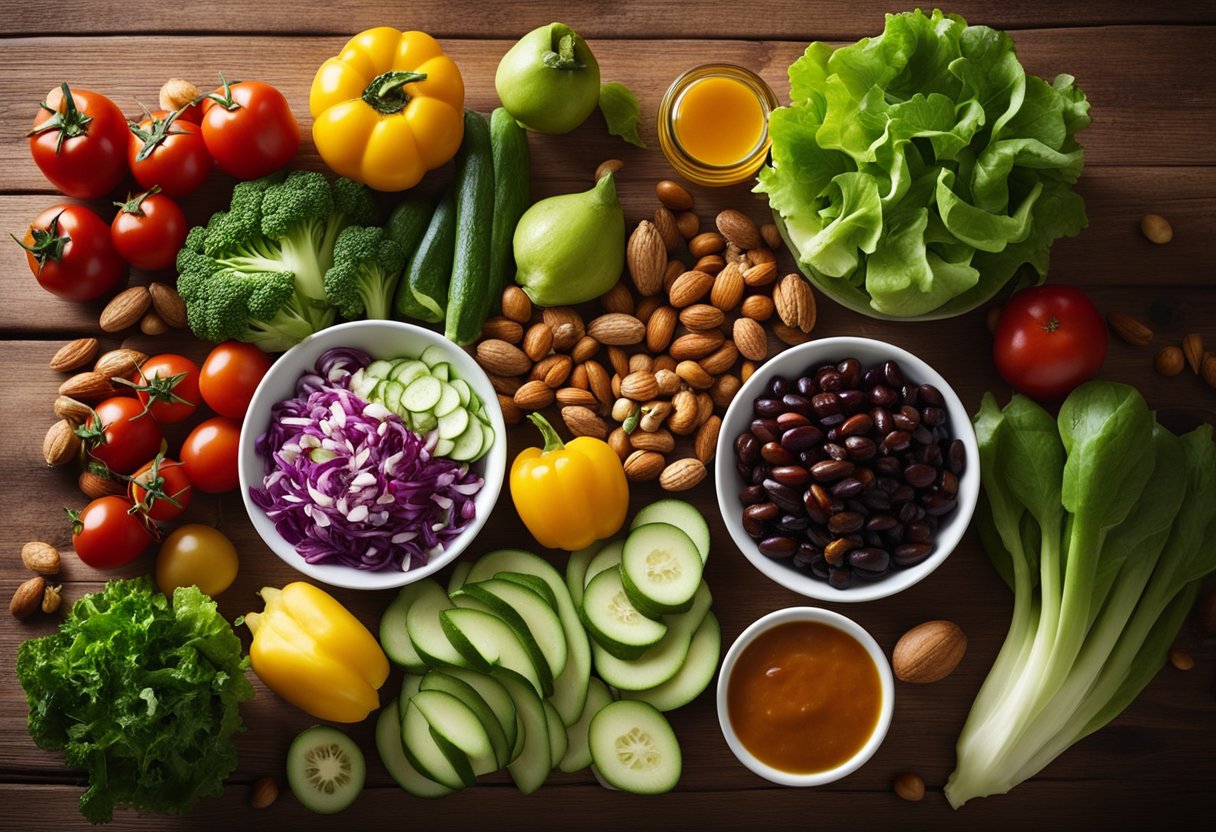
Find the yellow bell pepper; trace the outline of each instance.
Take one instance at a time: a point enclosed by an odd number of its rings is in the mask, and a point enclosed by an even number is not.
[[[248,613],[243,619],[254,637],[249,655],[254,672],[275,693],[311,715],[324,720],[343,723],[358,723],[379,707],[378,689],[384,684],[389,672],[388,661],[377,640],[350,612],[328,593],[308,583],[294,581],[281,589],[266,587],[260,592],[265,603],[264,611]]]
[[[314,142],[323,160],[338,174],[366,184],[380,191],[400,191],[416,185],[427,171],[442,166],[454,156],[463,138],[464,85],[459,69],[430,35],[417,31],[402,32],[389,26],[364,31],[350,39],[339,55],[324,62],[315,75],[310,94]]]
[[[525,525],[538,542],[547,547],[575,551],[614,534],[623,526],[628,507],[629,490],[620,459],[606,442],[592,437],[579,437],[564,444],[553,427],[539,414],[533,413],[528,417],[540,430],[545,441],[544,448],[526,448],[514,460],[510,474],[510,490],[516,508]]]

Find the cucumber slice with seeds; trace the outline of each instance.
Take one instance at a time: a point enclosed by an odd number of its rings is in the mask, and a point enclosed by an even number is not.
[[[621,565],[622,582],[629,599],[646,613],[656,612],[660,614],[686,611],[701,581],[703,563],[695,545],[688,535],[676,527],[665,523],[653,523],[642,526],[631,532],[625,543]]]
[[[286,761],[287,780],[294,795],[308,810],[321,814],[331,814],[339,812],[350,806],[362,790],[365,780],[365,760],[358,746],[344,733],[332,727],[316,725],[300,733],[291,744]]]
[[[676,675],[658,687],[640,691],[622,691],[620,698],[647,702],[660,711],[671,711],[691,703],[709,687],[717,670],[721,652],[721,632],[719,623],[711,611],[706,617],[694,635],[683,663]]]
[[[620,659],[629,660],[637,658],[663,638],[667,631],[666,623],[643,616],[629,600],[623,588],[619,569],[608,568],[594,577],[586,587],[580,612],[589,633],[600,647]]]
[[[403,749],[400,718],[398,708],[398,700],[394,699],[382,708],[378,717],[375,732],[375,743],[382,762],[396,783],[409,794],[426,799],[435,799],[453,794],[454,791],[432,780],[419,772],[410,762]]]
[[[712,603],[712,595],[703,580],[694,598],[692,606],[687,612],[663,618],[669,630],[661,641],[648,649],[638,658],[631,661],[621,660],[594,643],[592,649],[597,672],[607,684],[619,690],[644,690],[656,687],[670,680],[678,673],[688,654],[692,636],[708,613]]]
[[[635,794],[656,794],[670,791],[678,782],[682,769],[682,753],[677,739],[665,717],[652,706],[642,702],[621,701],[608,704],[591,720],[588,742],[596,769],[607,782],[616,788]]]
[[[652,523],[666,523],[674,526],[685,532],[695,545],[704,564],[709,556],[711,541],[708,524],[699,510],[685,501],[673,498],[666,498],[650,504],[639,511],[635,516],[630,527],[631,531]]]
[[[624,541],[616,540],[606,543],[590,561],[587,566],[583,580],[584,595],[588,584],[599,574],[608,569],[618,567],[622,560],[624,548]]]
[[[591,765],[592,759],[588,743],[588,732],[591,721],[599,711],[613,701],[611,693],[602,681],[593,677],[590,681],[586,703],[583,713],[577,722],[567,728],[567,751],[557,765],[562,772],[573,772],[581,770]]]

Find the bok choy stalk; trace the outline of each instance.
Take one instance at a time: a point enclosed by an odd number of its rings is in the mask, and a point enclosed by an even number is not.
[[[1135,389],[1114,383],[1092,382],[1077,389],[1064,404],[1057,421],[1024,396],[1016,396],[1003,411],[987,395],[975,419],[985,496],[979,515],[981,537],[992,560],[1016,596],[1008,636],[974,704],[957,746],[958,761],[944,792],[956,809],[971,798],[1003,793],[1039,772],[1064,750],[1116,717],[1155,676],[1198,591],[1198,580],[1216,567],[1216,547],[1206,543],[1216,531],[1216,448],[1208,425],[1179,438],[1161,428]]]

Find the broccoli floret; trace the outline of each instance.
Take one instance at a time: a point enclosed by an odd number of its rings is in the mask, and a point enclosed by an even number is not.
[[[405,253],[397,243],[386,236],[382,228],[373,226],[349,226],[338,236],[334,249],[334,264],[324,275],[324,287],[328,299],[347,318],[364,317],[381,319],[390,317],[391,301],[405,263]]]

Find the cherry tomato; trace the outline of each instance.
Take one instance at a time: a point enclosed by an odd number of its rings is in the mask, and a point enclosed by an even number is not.
[[[217,529],[199,524],[186,524],[177,529],[166,538],[159,551],[156,562],[155,575],[157,586],[168,596],[179,586],[196,586],[207,595],[214,597],[226,590],[236,578],[239,564],[237,552],[231,541]]]
[[[259,178],[282,168],[294,157],[300,142],[300,130],[285,98],[276,88],[262,82],[244,81],[230,84],[221,77],[222,85],[204,103],[202,130],[207,149],[220,168],[234,177],[244,180]]]
[[[151,542],[151,534],[144,518],[124,496],[105,496],[92,501],[79,513],[69,511],[73,531],[72,542],[78,557],[87,565],[100,569],[114,568],[129,562],[142,554]]]
[[[54,186],[67,196],[82,199],[102,197],[112,192],[127,173],[128,126],[120,110],[111,100],[98,93],[83,89],[71,89],[65,82],[47,95],[28,135],[31,152],[38,166]]]
[[[1018,391],[1036,399],[1049,402],[1061,400],[1074,388],[1094,375],[1101,367],[1107,351],[1107,333],[1102,318],[1092,301],[1082,292],[1072,287],[1055,285],[1029,288],[1015,294],[1003,310],[998,322],[994,338],[994,361],[1002,377]]]
[[[72,301],[85,302],[98,299],[112,292],[127,277],[127,266],[115,248],[109,228],[96,213],[83,205],[56,205],[41,213],[30,225],[21,244],[26,251],[29,267],[42,287],[53,294]]]
[[[271,360],[265,352],[254,345],[236,341],[227,341],[214,348],[203,363],[199,383],[201,394],[207,405],[218,414],[239,420],[244,417],[256,387],[271,365]]]
[[[101,402],[80,430],[89,460],[104,464],[110,471],[120,474],[130,474],[158,453],[163,439],[160,427],[150,414],[145,413],[144,406],[133,397],[112,397]]]
[[[191,498],[191,486],[182,464],[158,454],[156,458],[142,466],[131,478],[128,494],[133,503],[150,519],[162,522],[174,519],[182,514],[188,506]]]
[[[222,493],[234,490],[240,485],[238,471],[240,423],[224,417],[214,417],[199,424],[184,441],[180,455],[188,478],[194,489],[208,493]]]
[[[179,198],[194,192],[205,182],[213,165],[199,125],[182,119],[178,114],[159,111],[135,125],[131,124],[128,146],[128,159],[131,171],[140,185],[146,189],[158,186],[166,196]]]
[[[199,369],[193,361],[177,354],[161,354],[148,359],[140,367],[134,388],[140,403],[157,423],[168,424],[182,421],[192,416],[202,400],[199,388]]]
[[[174,265],[178,251],[183,246],[189,227],[183,211],[174,201],[159,192],[156,186],[149,190],[116,205],[120,208],[111,225],[111,234],[116,251],[130,264],[141,270],[152,271],[168,268]]]

